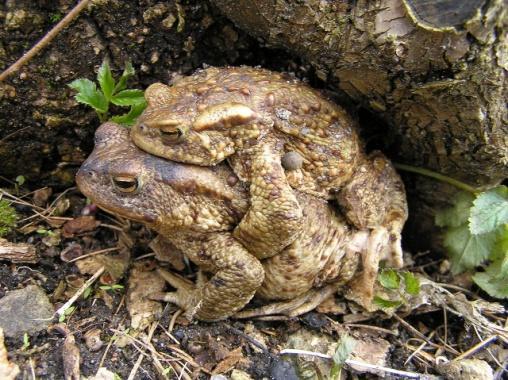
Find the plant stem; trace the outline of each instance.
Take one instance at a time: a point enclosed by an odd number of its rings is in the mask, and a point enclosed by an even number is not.
[[[431,170],[404,164],[394,163],[395,168],[405,171],[415,173],[436,179],[443,182],[447,183],[460,189],[473,194],[476,194],[481,191],[477,189],[460,181],[439,173],[432,171]]]

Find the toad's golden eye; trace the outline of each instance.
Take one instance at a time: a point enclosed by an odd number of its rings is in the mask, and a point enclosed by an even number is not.
[[[131,193],[135,192],[138,188],[138,182],[137,178],[133,177],[121,176],[116,176],[112,178],[112,180],[114,185],[117,190],[124,193]]]
[[[185,134],[184,135],[184,131],[182,128],[176,127],[178,128],[164,129],[159,130],[161,131],[162,139],[163,143],[167,145],[182,141]]]

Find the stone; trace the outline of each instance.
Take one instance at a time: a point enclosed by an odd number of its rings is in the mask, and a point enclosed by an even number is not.
[[[0,299],[0,327],[4,330],[5,336],[13,338],[18,337],[26,333],[31,334],[46,329],[52,321],[54,313],[54,308],[43,289],[36,285],[30,285],[25,288],[8,292],[7,295]]]

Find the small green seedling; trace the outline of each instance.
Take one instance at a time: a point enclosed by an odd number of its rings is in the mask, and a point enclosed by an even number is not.
[[[13,228],[15,228],[18,217],[15,209],[11,206],[11,202],[0,198],[0,237],[7,235]]]
[[[75,306],[69,306],[59,318],[59,322],[61,323],[65,321],[68,316],[72,315],[76,308]]]
[[[85,300],[89,298],[92,292],[92,288],[91,287],[87,287],[84,291],[82,296]]]
[[[378,281],[389,294],[394,294],[393,299],[387,299],[378,295],[374,297],[374,304],[375,304],[382,309],[389,309],[398,307],[409,302],[409,297],[418,295],[420,291],[420,282],[411,272],[403,271],[397,271],[393,269],[383,269],[378,276]]]
[[[22,351],[26,351],[30,346],[30,342],[28,333],[25,332],[23,336],[23,344],[21,348]]]
[[[124,289],[124,286],[119,284],[115,284],[111,285],[107,285],[101,286],[99,288],[102,290],[108,291],[109,290],[115,291],[119,291]]]
[[[342,368],[351,354],[355,347],[357,343],[355,339],[346,334],[341,336],[339,343],[335,352],[332,358],[333,362],[330,372],[329,378],[332,380],[340,380],[340,375]]]
[[[457,274],[467,271],[473,272],[473,280],[477,285],[491,296],[497,298],[508,298],[508,187],[501,185],[484,190],[477,189],[450,177],[426,169],[414,167],[408,165],[396,164],[397,168],[430,177],[452,185],[461,190],[454,198],[451,207],[436,213],[435,221],[436,225],[443,228],[444,245],[450,258],[452,274]],[[484,271],[474,271],[480,266]]]
[[[96,83],[86,78],[80,78],[73,81],[68,86],[77,91],[75,98],[79,103],[85,104],[93,108],[96,112],[101,122],[109,120],[127,126],[131,126],[146,107],[146,103],[143,90],[134,89],[127,89],[127,80],[134,75],[135,71],[131,63],[127,62],[123,72],[118,81],[115,80],[108,63],[105,60],[100,67],[97,76],[97,81],[101,89],[97,88]],[[131,107],[127,113],[110,117],[109,112],[111,104],[123,107]]]
[[[55,236],[55,233],[53,231],[40,228],[41,229],[37,229],[36,232],[37,234],[45,236]]]

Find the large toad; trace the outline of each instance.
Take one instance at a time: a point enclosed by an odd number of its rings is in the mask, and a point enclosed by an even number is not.
[[[355,123],[345,111],[308,86],[290,77],[258,68],[240,67],[227,67],[203,69],[168,86],[158,83],[151,85],[144,94],[149,105],[132,129],[131,136],[136,145],[149,153],[176,161],[206,166],[215,165],[227,158],[239,178],[250,184],[250,208],[233,233],[258,259],[273,256],[297,237],[303,226],[302,206],[291,189],[329,199],[337,198],[345,215],[357,228],[370,231],[371,244],[386,247],[385,256],[391,265],[398,267],[402,266],[401,231],[408,214],[403,184],[390,163],[380,152],[366,157],[359,142]]]
[[[130,140],[126,129],[112,123],[106,123],[97,130],[94,151],[81,167],[76,178],[79,189],[103,209],[130,219],[144,223],[161,234],[186,255],[205,273],[211,275],[210,279],[203,278],[196,286],[191,286],[175,277],[169,279],[178,290],[165,296],[166,300],[173,302],[185,309],[189,318],[195,317],[202,320],[218,320],[231,315],[246,305],[256,292],[262,298],[272,300],[286,300],[305,296],[308,291],[333,282],[332,289],[350,280],[357,268],[361,251],[370,251],[370,260],[363,268],[363,274],[351,291],[351,296],[365,304],[370,302],[382,247],[370,245],[367,235],[350,228],[342,217],[322,199],[301,193],[297,198],[303,206],[302,232],[295,241],[276,256],[260,261],[247,251],[235,238],[232,232],[249,208],[248,192],[227,165],[223,164],[209,168],[172,162],[148,154],[136,148]],[[323,288],[329,291],[330,286]]]

